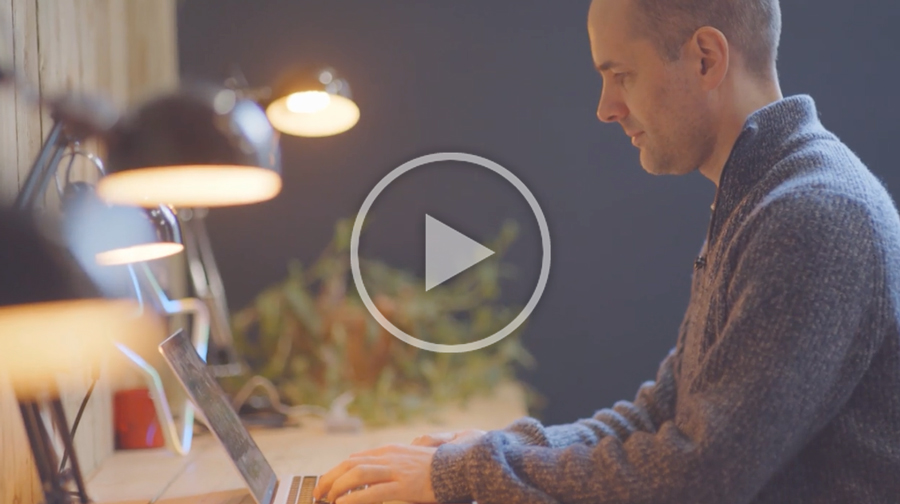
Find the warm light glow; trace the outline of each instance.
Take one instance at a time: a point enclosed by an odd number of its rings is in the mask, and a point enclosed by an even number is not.
[[[170,256],[180,252],[185,248],[182,244],[167,242],[152,243],[117,249],[103,252],[96,254],[96,260],[97,264],[107,266],[128,264],[153,260]]]
[[[0,307],[0,369],[9,376],[20,398],[27,395],[39,393],[46,384],[60,382],[60,374],[71,373],[83,380],[83,371],[100,362],[114,350],[113,341],[131,344],[142,341],[155,341],[165,334],[164,323],[149,310],[140,311],[136,302],[128,300],[89,299],[85,300],[52,302]]]
[[[280,98],[269,105],[266,111],[269,120],[275,128],[284,133],[298,136],[311,137],[320,137],[329,136],[341,133],[350,129],[358,122],[360,114],[359,108],[351,99],[338,95],[329,95],[329,101],[326,107],[310,112],[294,112],[291,103],[292,97],[306,93],[296,93]],[[320,93],[325,94],[324,92],[305,92],[309,93]]]
[[[245,166],[193,165],[134,169],[108,175],[100,179],[97,186],[97,194],[107,202],[152,207],[162,204],[184,207],[215,207],[254,203],[271,199],[280,192],[282,183],[279,174],[269,169]]]
[[[326,92],[322,91],[306,91],[291,94],[287,97],[286,106],[289,111],[295,113],[306,113],[306,114],[318,112],[328,107],[331,101],[330,95]]]

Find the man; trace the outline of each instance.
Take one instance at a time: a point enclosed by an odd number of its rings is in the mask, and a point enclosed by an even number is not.
[[[652,174],[683,174],[698,170],[717,186],[708,235],[694,269],[691,298],[675,347],[661,364],[656,381],[642,385],[634,402],[620,402],[572,425],[546,427],[527,417],[499,431],[418,438],[414,446],[392,446],[357,454],[325,474],[315,494],[343,504],[361,504],[396,499],[420,502],[539,503],[883,503],[900,501],[900,219],[889,195],[858,158],[819,122],[813,100],[807,96],[782,97],[775,66],[781,24],[778,0],[593,0],[588,25],[594,62],[605,80],[597,114],[601,121],[619,123],[639,150],[642,167]],[[369,488],[344,495],[347,490],[367,484]]]

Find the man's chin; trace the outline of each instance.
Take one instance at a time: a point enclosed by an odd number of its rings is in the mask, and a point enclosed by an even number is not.
[[[641,167],[648,173],[652,175],[681,175],[689,173],[695,170],[688,169],[669,163],[661,163],[649,158],[644,150],[641,150],[640,159]]]
[[[644,171],[652,175],[664,175],[668,173],[657,163],[650,159],[645,150],[641,148],[640,152],[639,159],[640,164]]]

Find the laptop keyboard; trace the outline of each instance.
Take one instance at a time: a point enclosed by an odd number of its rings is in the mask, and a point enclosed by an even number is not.
[[[330,504],[329,501],[322,499],[317,500],[313,498],[313,491],[318,481],[319,476],[293,476],[288,494],[287,499],[285,504]],[[367,484],[346,493],[361,490],[368,488]]]
[[[286,504],[314,504],[313,492],[318,480],[318,476],[294,476],[291,482]]]
[[[321,500],[317,500],[313,498],[313,491],[318,481],[319,476],[294,476],[292,479],[287,499],[286,504],[315,504],[326,503],[329,501]],[[357,490],[368,488],[368,484],[356,489]],[[479,504],[473,501],[472,504]]]

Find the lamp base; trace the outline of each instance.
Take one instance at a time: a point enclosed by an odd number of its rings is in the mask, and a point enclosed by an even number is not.
[[[57,455],[42,417],[42,403],[33,399],[19,400],[20,411],[35,461],[36,468],[41,480],[41,486],[45,499],[45,504],[88,504],[90,500],[87,495],[84,482],[61,401],[57,397],[48,402],[49,412],[55,430],[58,434],[68,455],[68,467],[60,467]],[[72,482],[76,487],[75,492],[69,489]]]

